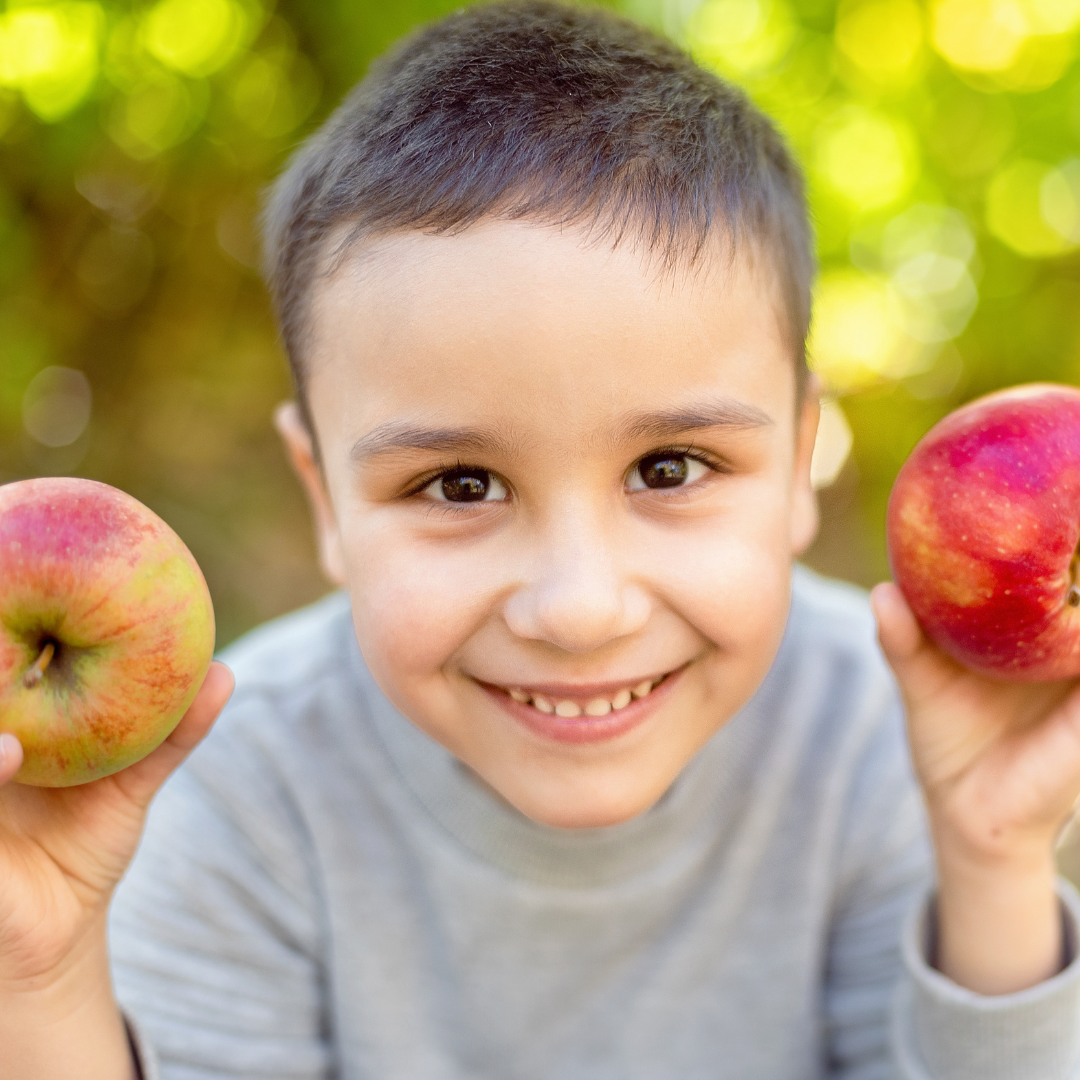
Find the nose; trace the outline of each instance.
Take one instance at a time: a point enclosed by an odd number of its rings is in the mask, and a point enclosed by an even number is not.
[[[572,654],[592,651],[642,628],[649,619],[651,604],[647,590],[627,572],[625,545],[620,545],[601,528],[572,520],[544,534],[535,548],[531,574],[505,601],[504,617],[511,632],[521,638],[549,643]]]

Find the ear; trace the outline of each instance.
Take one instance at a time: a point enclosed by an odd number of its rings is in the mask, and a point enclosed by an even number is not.
[[[346,565],[340,536],[332,504],[326,489],[321,468],[315,458],[313,439],[297,404],[289,400],[278,406],[274,414],[275,426],[283,441],[289,459],[306,492],[313,514],[321,568],[326,577],[334,584],[345,587],[347,580]]]
[[[793,555],[798,556],[808,548],[816,536],[819,525],[818,500],[811,481],[811,465],[820,415],[820,384],[816,376],[810,374],[806,385],[798,419],[793,473],[791,550]]]

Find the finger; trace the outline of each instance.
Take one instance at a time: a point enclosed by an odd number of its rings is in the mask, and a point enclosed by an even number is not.
[[[878,637],[884,654],[895,674],[909,706],[918,706],[945,690],[948,684],[965,671],[962,666],[948,657],[926,637],[901,590],[893,582],[876,585],[869,596],[878,625]]]
[[[2,733],[0,737],[0,786],[9,781],[20,768],[23,760],[23,753],[21,745],[17,737],[9,733]]]
[[[117,774],[113,778],[126,796],[141,806],[145,806],[165,781],[206,735],[232,693],[235,682],[231,671],[222,663],[213,661],[196,698],[176,728],[160,746],[141,761]]]
[[[922,631],[901,590],[892,582],[883,582],[874,587],[870,594],[870,602],[878,624],[879,641],[889,661],[903,662],[915,656],[924,641]]]

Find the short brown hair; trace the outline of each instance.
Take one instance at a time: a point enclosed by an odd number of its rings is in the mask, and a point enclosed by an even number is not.
[[[407,229],[454,233],[488,216],[567,223],[588,222],[618,241],[628,230],[671,262],[697,258],[710,234],[721,228],[736,243],[744,234],[763,248],[782,285],[801,388],[805,375],[805,350],[814,262],[801,173],[774,126],[741,92],[701,68],[671,42],[608,11],[533,0],[476,5],[418,30],[381,58],[316,134],[298,151],[272,189],[264,218],[267,272],[301,404],[305,405],[304,347],[310,292],[325,263],[327,238],[345,225],[352,225],[340,253],[356,238]]]

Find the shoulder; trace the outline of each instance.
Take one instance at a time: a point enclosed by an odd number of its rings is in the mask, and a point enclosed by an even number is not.
[[[225,649],[219,657],[234,671],[236,690],[209,734],[180,771],[175,787],[198,787],[238,818],[263,813],[270,805],[283,806],[341,786],[343,774],[372,759],[370,717],[375,689],[358,652],[347,594],[336,593],[314,604],[261,626]]]
[[[854,585],[823,577],[804,567],[796,566],[793,576],[791,608],[785,634],[775,666],[785,672],[785,678],[804,686],[825,682],[872,688],[877,694],[895,698],[895,683],[878,645],[875,621],[866,591]]]
[[[139,881],[179,875],[177,889],[204,889],[206,881],[273,881],[282,901],[308,908],[318,890],[321,838],[342,823],[369,820],[387,782],[384,758],[371,721],[377,692],[359,656],[347,595],[337,594],[258,628],[220,653],[237,678],[235,692],[206,738],[162,788],[151,807],[137,876]]]
[[[874,620],[866,591],[848,584],[824,578],[803,567],[795,568],[791,608],[784,639],[770,673],[759,690],[758,703],[778,722],[777,728],[803,743],[805,760],[835,776],[840,772],[865,766],[866,756],[891,758],[893,765],[902,766],[905,759],[903,715],[897,687],[878,645]]]
[[[353,718],[366,711],[365,683],[369,680],[356,644],[347,593],[337,592],[309,606],[262,625],[235,641],[217,657],[231,669],[236,679],[235,691],[203,745],[195,753],[193,763],[198,770],[212,759],[234,756],[241,753],[279,757],[294,754],[296,738],[316,727],[322,740],[335,737],[324,729],[344,715]]]
[[[826,786],[836,795],[843,849],[835,868],[837,894],[842,894],[871,872],[879,882],[895,882],[909,902],[908,889],[922,885],[929,870],[924,814],[909,753],[903,705],[895,679],[880,650],[868,594],[855,586],[830,580],[801,567],[796,570],[788,630],[778,663],[805,725],[805,762],[807,783]]]
[[[802,649],[812,649],[859,656],[872,666],[883,666],[883,660],[876,643],[876,627],[866,591],[849,583],[823,577],[803,566],[797,565],[793,573],[791,610],[787,636]]]
[[[347,596],[338,594],[258,628],[223,651],[221,657],[236,674],[236,691],[210,732],[153,800],[138,854],[118,894],[113,918],[128,969],[137,966],[146,941],[175,942],[178,949],[190,949],[192,940],[227,940],[231,950],[253,942],[252,919],[313,954],[321,935],[318,920],[319,861],[314,835],[321,819],[315,802],[328,788],[348,790],[335,772],[363,709],[363,694],[349,646],[355,647]],[[348,710],[332,708],[333,701],[350,701]]]
[[[818,842],[825,846],[814,849],[836,869],[838,888],[879,866],[885,853],[899,853],[922,868],[924,857],[924,826],[907,744],[903,708],[897,685],[876,641],[876,626],[866,593],[857,587],[826,579],[802,567],[795,570],[790,614],[783,641],[771,669],[741,719],[748,731],[747,760],[761,791],[773,791],[784,836],[801,837],[809,850]]]
[[[313,604],[256,628],[226,648],[219,657],[234,673],[237,685],[210,738],[210,745],[241,735],[266,743],[286,729],[320,728],[346,717],[351,720],[367,710],[372,685],[356,644],[348,595],[339,591]],[[332,737],[323,730],[322,737]]]

